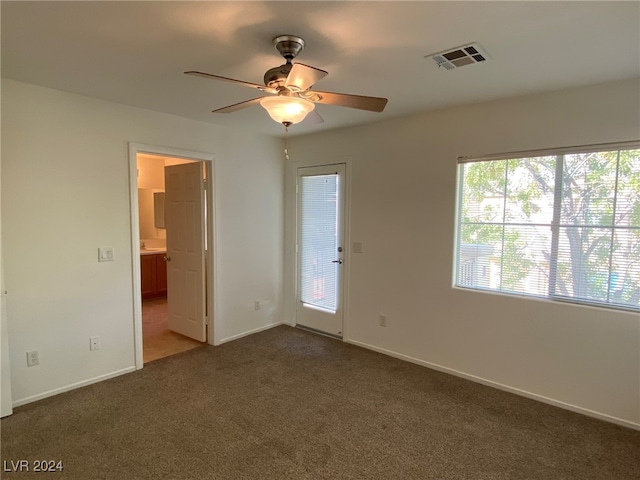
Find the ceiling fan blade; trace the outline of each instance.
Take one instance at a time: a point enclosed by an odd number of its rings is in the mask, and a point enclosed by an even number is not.
[[[217,109],[212,111],[214,113],[231,113],[248,107],[253,105],[258,104],[263,97],[259,97],[249,100],[245,101],[225,107]]]
[[[243,81],[226,77],[215,75],[197,71],[186,71],[185,74],[207,78],[235,83],[257,89],[266,92],[272,93],[276,93],[277,90],[266,86]]]
[[[299,63],[295,63],[292,67],[286,79],[285,86],[296,86],[302,91],[306,90],[323,78],[328,74],[328,72],[309,66]]]
[[[324,119],[314,110],[313,110],[307,114],[305,118],[301,123],[308,124],[316,124],[323,123]]]
[[[388,101],[386,98],[363,96],[347,94],[315,91],[313,90],[307,93],[312,94],[309,99],[315,103],[335,105],[358,109],[376,112],[382,112],[384,109]],[[320,98],[318,99],[314,98],[317,94]]]

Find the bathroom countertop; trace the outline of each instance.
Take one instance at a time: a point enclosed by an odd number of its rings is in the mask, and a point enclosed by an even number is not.
[[[147,248],[139,250],[141,255],[162,254],[166,254],[166,248]]]

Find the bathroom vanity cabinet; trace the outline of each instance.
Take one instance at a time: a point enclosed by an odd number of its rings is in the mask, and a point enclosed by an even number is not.
[[[141,253],[140,257],[141,273],[141,287],[143,299],[166,296],[167,292],[167,267],[165,259],[165,252],[160,253]]]

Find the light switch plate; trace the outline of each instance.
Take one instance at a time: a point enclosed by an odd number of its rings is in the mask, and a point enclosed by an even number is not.
[[[363,243],[359,241],[354,241],[353,244],[353,253],[363,253]]]
[[[114,251],[113,247],[99,247],[99,256],[98,261],[101,262],[109,262],[114,261]]]

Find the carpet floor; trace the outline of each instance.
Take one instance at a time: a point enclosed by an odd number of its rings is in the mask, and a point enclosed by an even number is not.
[[[631,480],[640,478],[640,433],[402,361],[299,329],[282,326],[217,347],[206,346],[153,362],[141,370],[17,408],[14,415],[1,420],[3,479],[61,478],[77,480],[112,479],[142,480],[151,479],[506,479],[574,479]],[[62,460],[63,472],[43,474],[6,471],[17,460]]]

